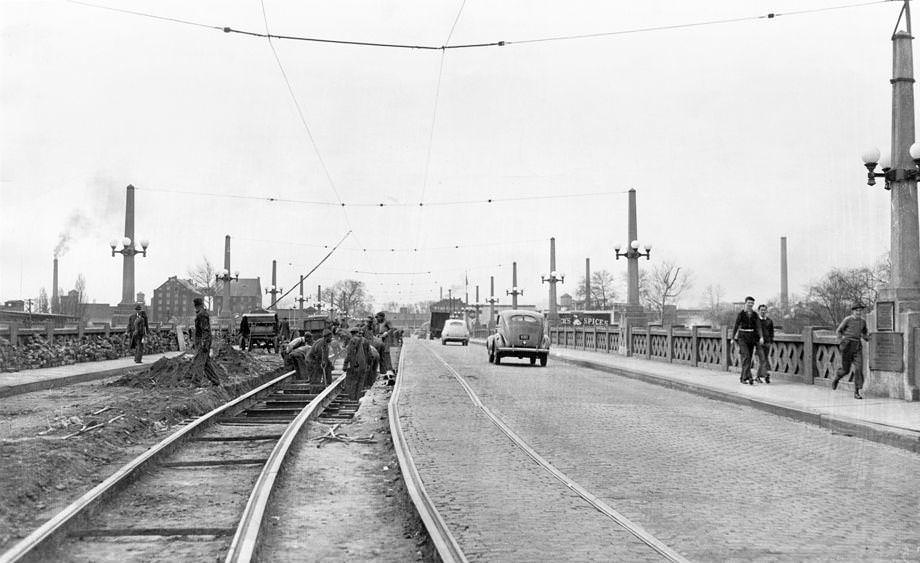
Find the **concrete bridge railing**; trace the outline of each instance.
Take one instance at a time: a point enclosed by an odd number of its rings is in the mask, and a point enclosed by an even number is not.
[[[740,354],[727,329],[714,330],[707,327],[630,327],[626,329],[615,325],[607,327],[556,327],[549,330],[552,345],[576,349],[618,354],[672,363],[677,363],[723,371],[740,371]],[[807,326],[802,335],[777,333],[768,358],[771,375],[810,384],[830,381],[842,363],[834,334],[826,334]]]

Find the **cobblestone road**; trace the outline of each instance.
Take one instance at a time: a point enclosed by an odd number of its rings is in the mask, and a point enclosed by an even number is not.
[[[692,560],[920,560],[920,455],[832,433],[816,427],[766,413],[552,361],[545,369],[510,360],[497,367],[487,363],[484,347],[445,347],[412,341],[403,375],[406,379],[405,414],[412,415],[408,436],[431,494],[443,496],[449,507],[445,515],[449,522],[470,524],[460,536],[483,549],[475,554],[494,560],[493,528],[499,529],[507,542],[537,549],[506,552],[512,559],[635,559],[631,552],[614,551],[609,542],[611,522],[599,517],[522,454],[471,404],[467,395],[430,354],[440,354],[464,377],[483,401],[545,458],[578,483],[675,550]],[[527,533],[525,518],[539,518],[542,513],[553,522],[537,547]],[[568,508],[554,514],[551,507],[564,501]]]

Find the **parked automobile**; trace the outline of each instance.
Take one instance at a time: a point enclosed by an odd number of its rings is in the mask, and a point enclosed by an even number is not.
[[[450,319],[445,321],[440,337],[442,345],[446,345],[447,342],[460,342],[463,346],[467,346],[470,338],[470,334],[465,322],[458,319]]]
[[[532,366],[539,360],[542,367],[547,365],[549,349],[549,340],[545,330],[545,320],[543,315],[534,311],[524,310],[510,310],[499,313],[495,332],[488,337],[486,344],[490,363],[500,364],[502,358],[515,357],[521,359],[528,357]]]

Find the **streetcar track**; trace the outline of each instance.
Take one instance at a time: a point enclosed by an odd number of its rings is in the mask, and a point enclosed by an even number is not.
[[[388,416],[393,444],[406,489],[443,563],[467,563],[467,559],[444,519],[436,508],[434,501],[428,493],[410,451],[400,422],[399,401],[402,389],[403,376],[398,376],[388,404]],[[402,375],[406,354],[401,352],[397,372]]]
[[[477,407],[520,449],[539,465],[554,477],[600,512],[612,520],[662,556],[671,561],[685,563],[689,563],[688,559],[666,545],[641,526],[633,522],[577,483],[539,454],[534,449],[497,415],[484,405],[467,381],[430,346],[423,346],[427,351],[446,367],[452,376],[465,391],[473,403]]]
[[[186,424],[156,445],[123,466],[111,476],[82,496],[0,556],[0,563],[46,559],[65,554],[70,558],[85,556],[95,560],[97,554],[92,552],[92,541],[116,541],[119,549],[136,557],[143,557],[140,551],[132,551],[132,545],[139,546],[157,538],[211,539],[211,550],[227,552],[226,561],[250,561],[259,543],[264,510],[270,500],[275,480],[299,431],[308,420],[316,418],[325,408],[339,422],[354,415],[356,405],[337,400],[346,378],[343,374],[325,388],[291,381],[295,372],[290,371]],[[221,509],[216,513],[203,503],[195,504],[190,492],[198,492],[209,486],[228,496],[215,504]],[[244,485],[250,490],[245,508],[225,500],[239,498],[239,488]],[[232,536],[230,551],[226,551],[227,539]],[[107,554],[108,560],[118,559],[118,554]],[[211,431],[218,435],[201,435]]]

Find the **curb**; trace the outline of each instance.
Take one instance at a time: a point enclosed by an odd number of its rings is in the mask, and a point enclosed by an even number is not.
[[[146,363],[142,366],[128,366],[93,372],[89,372],[25,383],[5,386],[0,386],[0,398],[6,397],[38,391],[43,391],[74,384],[88,382],[128,373],[132,370],[139,370],[150,366],[152,362]],[[171,357],[165,355],[161,357]]]
[[[814,411],[747,397],[691,383],[671,379],[646,372],[603,364],[598,362],[562,357],[556,352],[551,351],[550,355],[553,359],[576,366],[612,374],[684,392],[692,393],[711,399],[753,408],[824,428],[832,432],[876,442],[920,454],[920,432],[854,419],[824,414]],[[477,344],[484,345],[483,341],[476,341]]]

